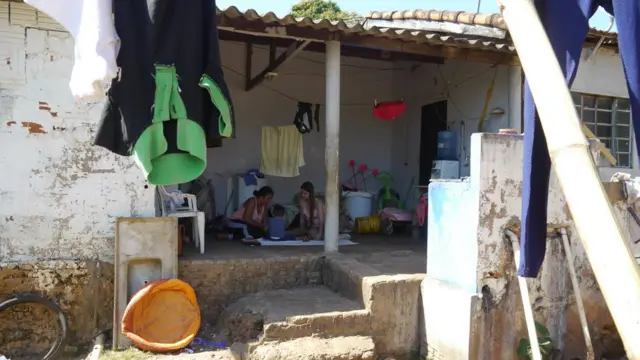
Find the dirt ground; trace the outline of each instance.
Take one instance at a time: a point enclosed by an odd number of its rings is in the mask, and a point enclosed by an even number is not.
[[[214,326],[208,323],[203,322],[197,336],[190,346],[174,353],[164,354],[158,354],[141,351],[133,347],[122,351],[104,350],[100,357],[101,360],[136,360],[159,359],[213,359],[220,360],[235,359],[229,350],[231,346],[226,340],[224,334],[216,334]]]
[[[172,359],[178,359],[182,360],[193,359],[204,360],[204,359],[227,360],[235,359],[229,350],[206,351],[192,354],[187,352],[182,352],[174,354],[161,355],[144,352],[134,348],[130,348],[123,351],[105,351],[100,357],[101,360],[140,360],[163,359],[167,360]]]

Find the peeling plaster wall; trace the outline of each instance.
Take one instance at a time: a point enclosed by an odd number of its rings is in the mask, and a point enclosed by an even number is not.
[[[430,278],[444,282],[463,291],[465,295],[482,294],[482,299],[472,311],[470,349],[472,359],[514,359],[518,341],[527,337],[511,247],[503,238],[503,231],[509,224],[519,224],[521,212],[523,137],[493,134],[473,134],[472,142],[471,178],[456,182],[435,182],[430,186],[429,233],[427,274]],[[527,280],[535,318],[548,328],[557,346],[564,351],[564,359],[583,356],[584,344],[561,238],[548,238],[545,262],[537,279]],[[617,355],[623,348],[610,315],[574,226],[569,210],[556,177],[552,174],[550,184],[548,206],[548,224],[569,224],[570,241],[579,282],[594,345],[601,355]],[[610,198],[621,221],[633,239],[638,238],[638,229],[630,223],[615,195],[619,190],[612,189]],[[596,148],[592,142],[592,152],[597,156]],[[439,296],[430,292],[422,296]],[[473,236],[468,236],[468,229],[472,229]]]
[[[92,146],[91,142],[97,127],[102,107],[99,101],[76,101],[69,92],[68,81],[73,61],[73,39],[56,23],[45,15],[24,4],[4,2],[0,3],[0,145],[0,167],[4,176],[0,177],[0,262],[10,262],[59,259],[112,259],[113,253],[114,219],[118,216],[154,216],[154,188],[147,185],[132,159],[114,155],[104,149]]]

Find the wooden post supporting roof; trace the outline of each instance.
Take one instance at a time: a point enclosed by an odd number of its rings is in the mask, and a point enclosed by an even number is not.
[[[325,116],[326,120],[325,127],[326,140],[325,147],[325,167],[326,171],[325,192],[325,211],[324,246],[325,252],[338,252],[339,230],[340,194],[341,188],[339,178],[339,143],[340,121],[340,100],[341,76],[340,72],[341,68],[341,46],[339,41],[328,41],[326,44],[326,92],[325,98],[326,106]]]

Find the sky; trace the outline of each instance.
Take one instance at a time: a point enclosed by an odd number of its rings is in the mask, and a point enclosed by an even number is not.
[[[352,11],[364,15],[371,11],[412,10],[418,9],[453,10],[476,12],[478,5],[478,0],[361,0],[335,0],[344,11]],[[230,6],[235,6],[241,10],[253,9],[261,14],[272,11],[281,17],[288,14],[292,5],[300,1],[298,0],[271,0],[267,1],[247,0],[217,0],[217,7],[224,9]],[[602,10],[599,10],[590,21],[591,26],[601,30],[607,30],[610,25],[609,15]],[[497,0],[481,0],[480,12],[487,13],[498,13]],[[611,30],[616,31],[615,24]]]

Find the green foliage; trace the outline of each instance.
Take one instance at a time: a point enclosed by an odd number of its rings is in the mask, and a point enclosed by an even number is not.
[[[555,345],[549,335],[549,330],[541,324],[535,321],[536,330],[538,334],[538,340],[539,344],[540,352],[544,360],[545,359],[550,358],[556,350]],[[532,358],[532,353],[531,344],[529,339],[520,339],[518,348],[517,349],[517,353],[518,357],[530,359]]]
[[[297,18],[308,17],[314,19],[324,19],[332,21],[344,21],[349,22],[358,21],[361,17],[356,13],[343,11],[336,2],[329,0],[303,0],[291,7],[291,15]]]

